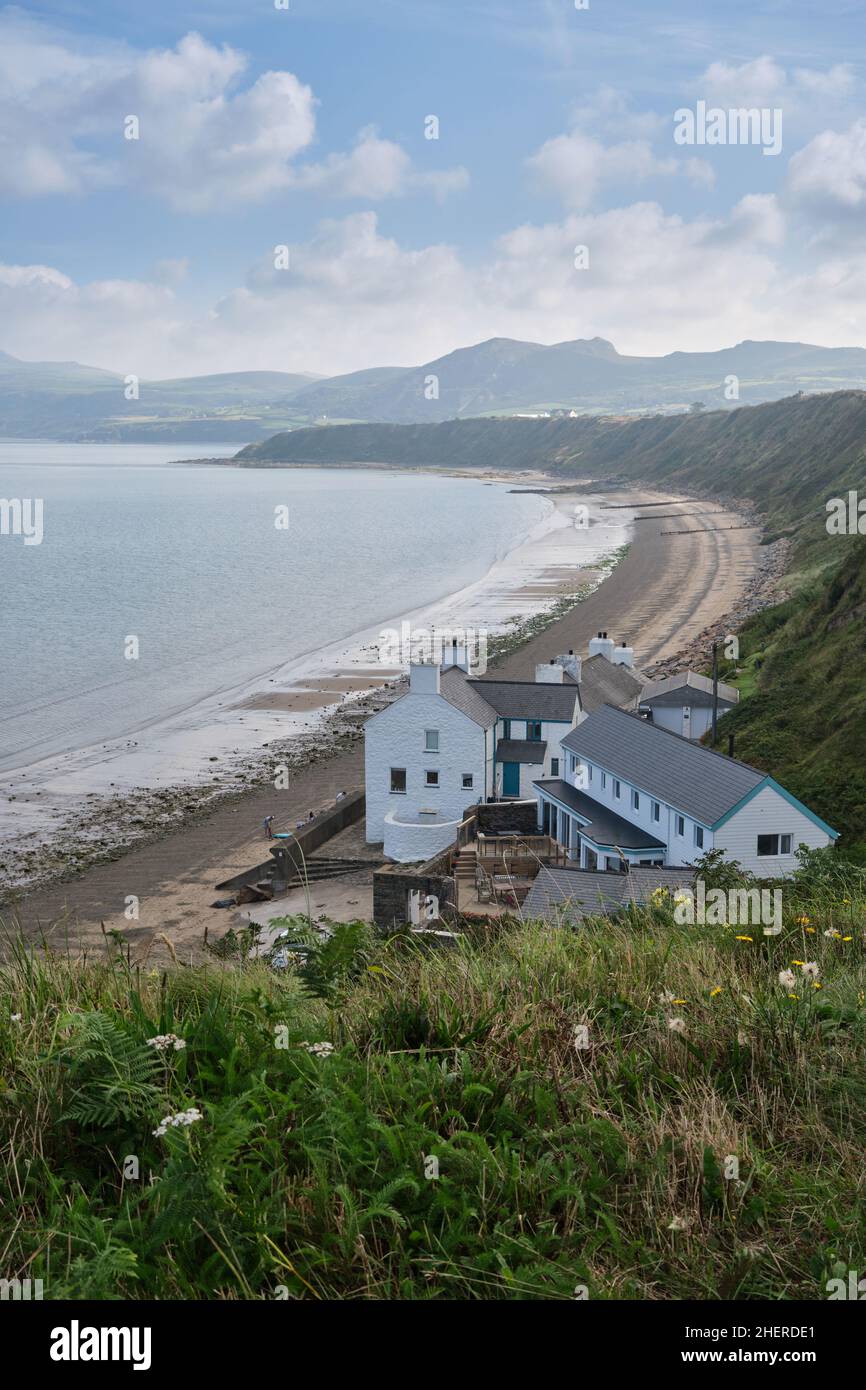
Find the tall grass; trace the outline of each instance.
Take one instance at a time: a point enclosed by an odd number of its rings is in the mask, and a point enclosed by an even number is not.
[[[86,964],[18,946],[0,974],[1,1276],[42,1278],[46,1298],[271,1299],[575,1298],[726,1299],[824,1298],[825,1281],[841,1268],[863,1269],[866,1114],[865,904],[828,902],[822,914],[789,923],[778,938],[729,927],[680,927],[664,907],[588,921],[578,930],[515,922],[466,936],[451,949],[431,948],[402,933],[386,942],[357,927],[337,985],[301,968],[277,973],[258,963],[157,972],[137,970],[120,952]],[[154,1136],[162,1119],[192,1107],[202,1118]],[[159,1052],[147,1039],[174,1033],[187,1046]],[[818,962],[819,990],[792,961]],[[303,1045],[325,1041],[334,1051],[316,1056]],[[777,974],[790,967],[798,985],[783,987]]]

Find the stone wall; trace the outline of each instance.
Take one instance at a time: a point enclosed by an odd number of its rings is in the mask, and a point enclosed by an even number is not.
[[[536,798],[529,801],[511,801],[482,804],[474,808],[477,812],[477,829],[483,833],[489,835],[511,831],[524,835],[537,834],[539,817],[539,807]]]
[[[345,828],[361,819],[365,810],[365,793],[361,789],[351,792],[308,822],[288,840],[274,839],[268,843],[272,858],[216,885],[218,890],[235,889],[273,875],[284,882],[289,880],[294,872],[302,868],[306,857]]]
[[[438,899],[441,921],[452,921],[456,913],[456,883],[450,872],[450,850],[424,865],[416,866],[387,865],[373,873],[373,919],[376,925],[385,929],[392,929],[405,925],[409,920],[409,893],[418,890],[422,899],[431,894]]]

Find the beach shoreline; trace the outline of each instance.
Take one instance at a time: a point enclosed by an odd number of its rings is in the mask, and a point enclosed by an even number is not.
[[[4,846],[0,901],[79,874],[222,804],[275,781],[275,768],[285,778],[347,746],[366,717],[400,692],[407,664],[382,664],[378,643],[384,630],[483,631],[500,657],[600,583],[629,536],[629,510],[607,521],[600,496],[584,494],[578,481],[570,492],[550,498],[550,511],[477,580],[459,590],[443,593],[415,610],[391,615],[364,630],[266,670],[235,687],[222,688],[158,720],[145,722],[113,739],[68,750],[0,774],[0,843]],[[578,498],[590,507],[593,533],[573,527],[572,510]],[[529,471],[506,481],[540,485],[547,479]]]

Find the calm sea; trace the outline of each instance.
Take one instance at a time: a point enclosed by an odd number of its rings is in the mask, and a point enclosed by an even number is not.
[[[0,534],[0,769],[8,770],[56,752],[121,735],[289,660],[430,602],[475,580],[551,510],[548,501],[473,480],[356,470],[242,470],[218,466],[167,467],[172,459],[231,455],[238,446],[56,444],[48,441],[0,441],[0,498],[43,500],[42,544],[25,544],[23,535]]]

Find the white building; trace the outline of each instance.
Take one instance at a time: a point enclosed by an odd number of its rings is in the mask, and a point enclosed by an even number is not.
[[[365,725],[366,836],[369,843],[383,843],[385,856],[401,863],[424,860],[453,842],[466,810],[475,802],[494,797],[533,798],[535,779],[558,777],[563,769],[561,740],[581,718],[580,688],[573,673],[579,674],[579,661],[569,654],[537,669],[536,682],[481,680],[469,677],[462,652],[445,665],[412,663],[407,693],[370,718]]]
[[[641,691],[639,703],[640,712],[658,726],[692,739],[701,739],[712,727],[713,695],[713,681],[689,670],[660,680],[648,682]],[[739,702],[739,692],[735,687],[718,682],[718,718],[727,713]]]
[[[715,847],[760,877],[786,876],[796,868],[795,852],[801,843],[813,848],[831,845],[839,834],[767,774],[608,704],[591,714],[561,740],[566,764],[560,777],[537,780],[541,828],[567,847],[574,863],[582,868],[622,871],[630,865],[687,866]]]

